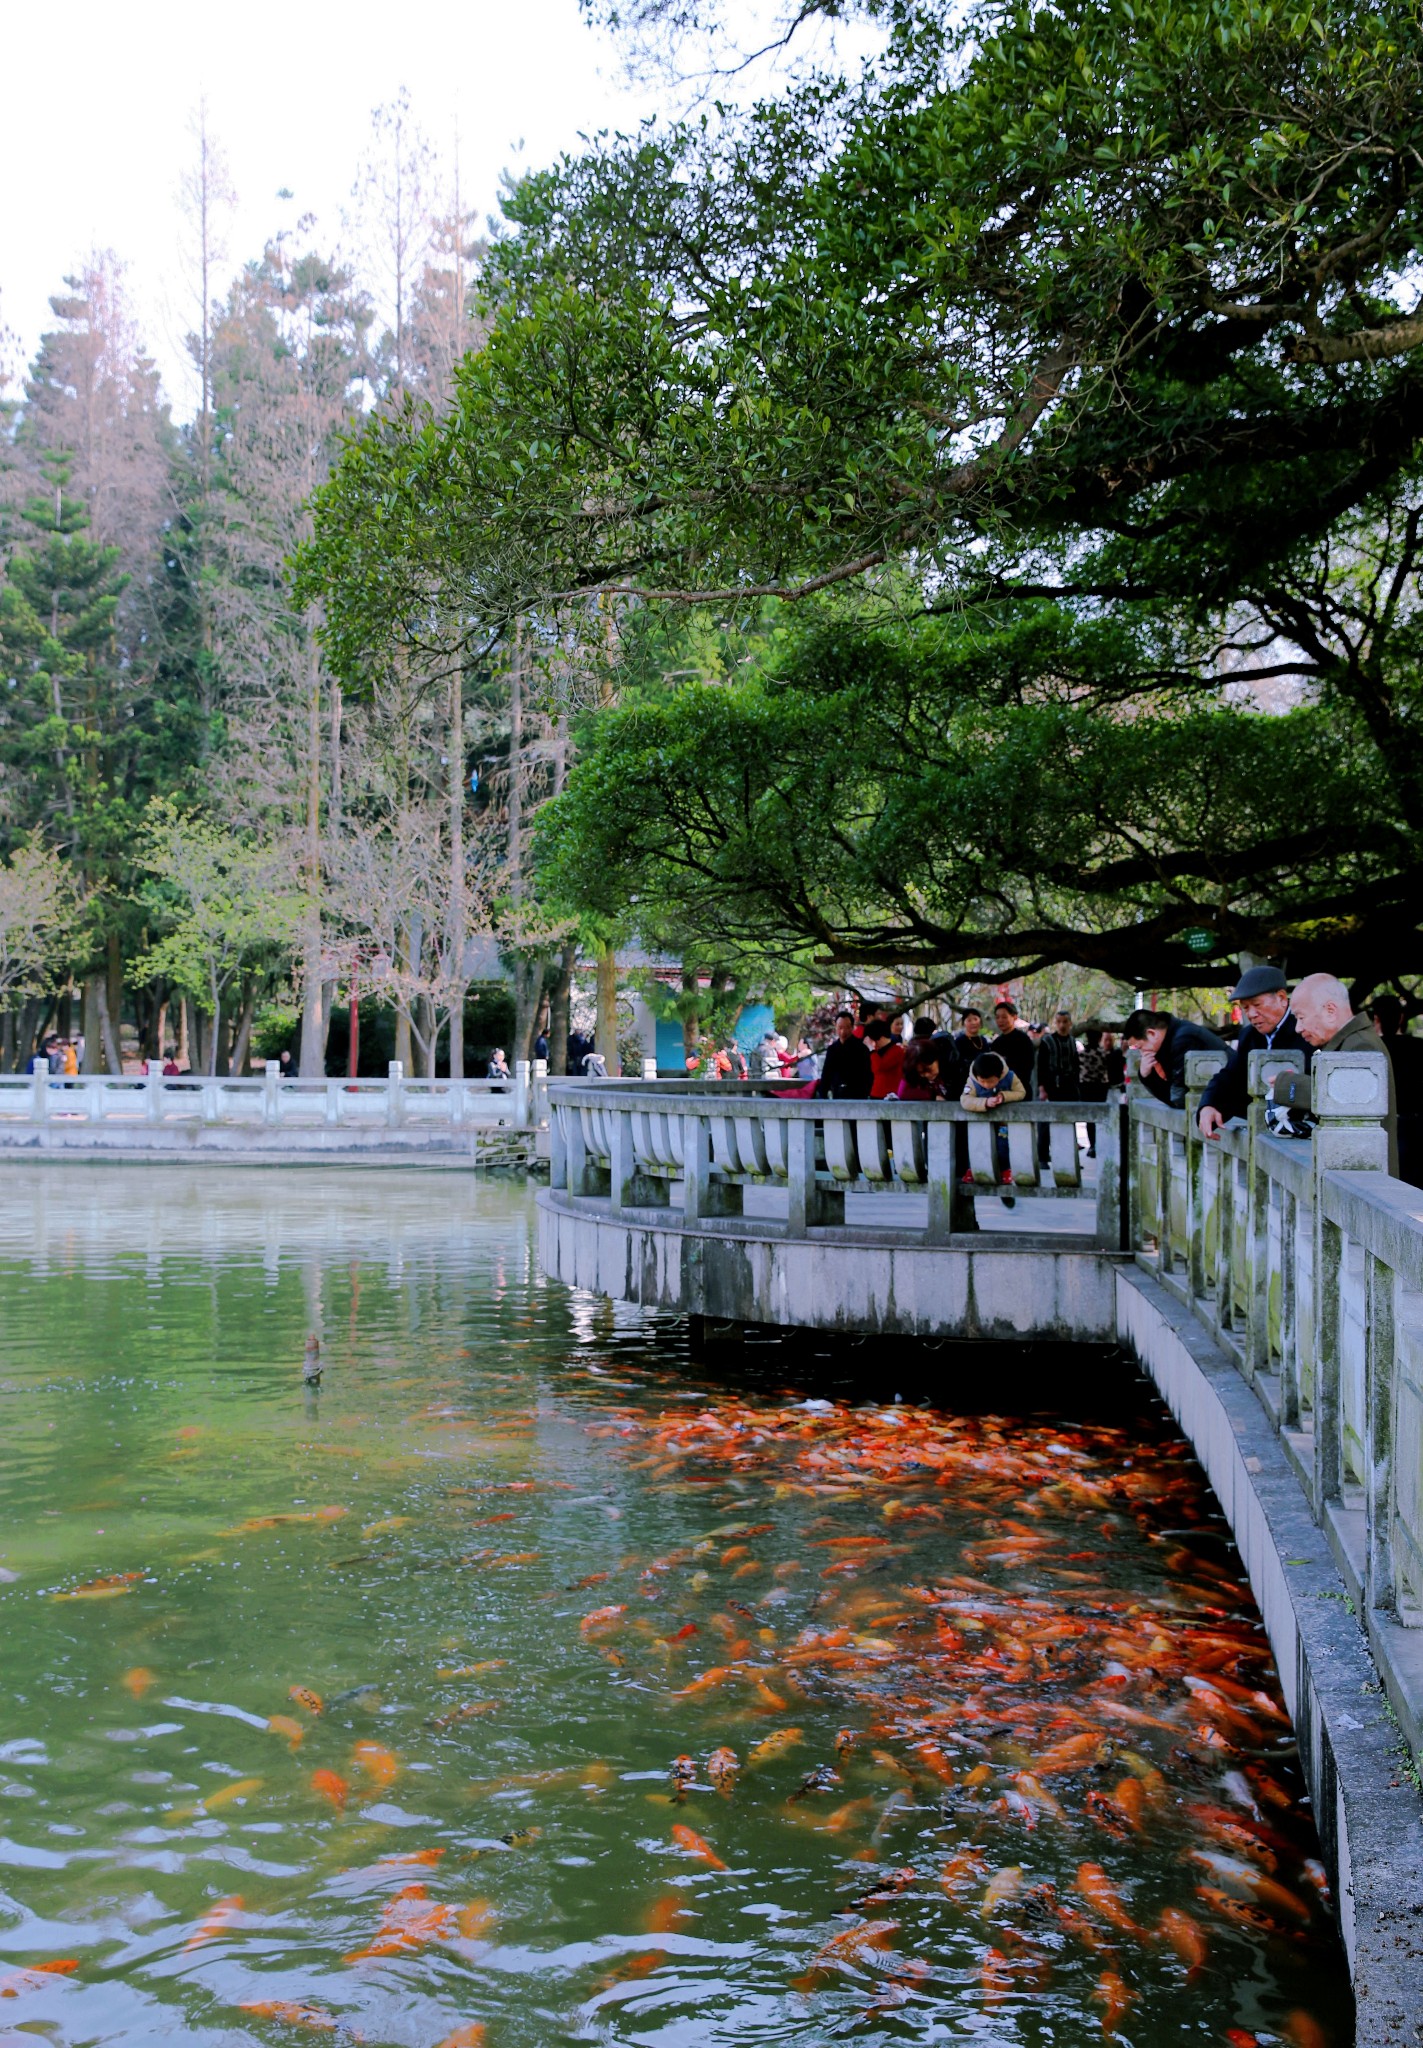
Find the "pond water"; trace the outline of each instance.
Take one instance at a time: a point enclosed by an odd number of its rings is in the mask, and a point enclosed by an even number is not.
[[[829,1360],[806,1343],[689,1360],[686,1331],[540,1282],[528,1189],[461,1175],[5,1163],[0,1227],[0,2043],[273,2043],[320,2037],[385,2045],[691,2044],[1208,2042],[1342,2048],[1351,2036],[1348,1983],[1272,1664],[1234,1553],[1187,1448],[1144,1398],[1132,1414],[1092,1360],[1055,1366],[1055,1410],[1002,1359],[988,1413],[919,1406],[935,1358],[888,1345]],[[306,1339],[320,1342],[320,1389],[303,1385]]]

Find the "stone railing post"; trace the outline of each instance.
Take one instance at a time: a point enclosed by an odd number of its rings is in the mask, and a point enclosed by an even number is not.
[[[164,1088],[163,1071],[164,1061],[160,1058],[146,1061],[146,1119],[151,1125],[161,1124],[163,1115],[163,1096]]]
[[[514,1126],[521,1129],[528,1125],[530,1104],[530,1061],[516,1059],[514,1073],[515,1077],[514,1100]]]
[[[1207,1289],[1206,1256],[1208,1220],[1206,1193],[1206,1141],[1202,1138],[1197,1121],[1203,1095],[1212,1077],[1226,1064],[1227,1055],[1215,1051],[1187,1052],[1185,1059],[1188,1257],[1187,1261],[1188,1290],[1192,1300],[1201,1300]]]
[[[1248,1295],[1242,1354],[1246,1378],[1268,1370],[1272,1353],[1271,1332],[1272,1298],[1278,1316],[1284,1275],[1269,1271],[1269,1220],[1270,1182],[1257,1148],[1266,1131],[1266,1105],[1276,1076],[1283,1071],[1302,1071],[1305,1057],[1298,1050],[1252,1050],[1247,1059],[1249,1154],[1246,1176],[1245,1273]]]
[[[576,1112],[560,1108],[557,1103],[551,1103],[549,1115],[550,1167],[550,1187],[554,1189],[567,1189],[569,1182],[568,1142],[565,1133],[565,1118],[576,1117]]]
[[[388,1128],[400,1128],[404,1121],[404,1076],[403,1063],[397,1059],[388,1062],[386,1121]]]
[[[1133,1248],[1126,1240],[1129,1236],[1123,1201],[1123,1134],[1127,1113],[1116,1104],[1103,1103],[1101,1117],[1096,1121],[1098,1170],[1095,1225],[1097,1244],[1105,1252],[1127,1251]]]
[[[684,1215],[687,1221],[698,1221],[717,1216],[738,1215],[743,1212],[741,1185],[713,1179],[711,1175],[711,1131],[709,1117],[692,1113],[683,1116],[684,1150]],[[792,1189],[790,1200],[794,1211],[794,1166],[792,1162]]]
[[[279,1126],[281,1118],[279,1086],[282,1067],[277,1059],[264,1062],[263,1077],[263,1123],[269,1127]]]
[[[31,1114],[34,1121],[43,1124],[47,1122],[49,1102],[48,1086],[50,1077],[47,1061],[41,1060],[41,1064],[31,1073]]]
[[[644,1081],[655,1082],[658,1076],[657,1063],[655,1057],[644,1056],[642,1062],[642,1077]]]
[[[548,1059],[535,1059],[531,1065],[531,1089],[530,1120],[535,1128],[544,1128],[548,1122]]]
[[[1388,1054],[1380,1052],[1319,1052],[1313,1061],[1311,1103],[1318,1122],[1313,1134],[1314,1210],[1315,1510],[1321,1514],[1327,1502],[1339,1498],[1343,1483],[1343,1443],[1341,1402],[1341,1271],[1343,1260],[1342,1231],[1324,1216],[1321,1181],[1331,1171],[1388,1171],[1388,1137],[1385,1125],[1389,1086]]]

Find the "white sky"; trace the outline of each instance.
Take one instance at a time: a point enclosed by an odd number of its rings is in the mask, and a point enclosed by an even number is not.
[[[110,247],[126,262],[130,302],[179,418],[193,404],[183,337],[192,320],[180,260],[179,178],[192,157],[190,118],[205,97],[209,130],[225,152],[239,202],[227,232],[229,268],[259,253],[266,238],[307,211],[319,217],[314,239],[324,248],[347,242],[341,219],[370,130],[371,109],[408,87],[414,118],[447,157],[458,131],[463,194],[483,213],[494,208],[502,168],[543,164],[600,126],[629,126],[654,105],[651,92],[628,89],[611,42],[586,27],[573,0],[407,0],[403,7],[366,0],[245,0],[244,6],[71,0],[60,12],[12,5],[0,35],[0,58],[8,79],[6,118],[0,125],[0,327],[10,329],[18,345],[0,351],[14,369],[29,359],[48,317],[48,297],[91,250]]]

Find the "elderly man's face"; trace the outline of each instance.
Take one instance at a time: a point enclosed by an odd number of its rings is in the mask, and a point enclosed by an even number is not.
[[[1240,1006],[1243,1017],[1250,1026],[1264,1035],[1276,1029],[1291,1005],[1287,991],[1277,990],[1267,992],[1242,1002]]]
[[[1302,1035],[1311,1046],[1321,1047],[1348,1021],[1350,1013],[1334,1001],[1322,1000],[1304,986],[1295,1003],[1296,1022]]]

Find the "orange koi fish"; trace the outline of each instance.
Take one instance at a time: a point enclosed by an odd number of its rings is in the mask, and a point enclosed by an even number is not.
[[[977,1849],[966,1849],[958,1852],[946,1863],[940,1875],[940,1884],[950,1898],[956,1899],[981,1882],[984,1875],[985,1863],[983,1855]]]
[[[123,1673],[120,1682],[135,1700],[141,1700],[156,1682],[155,1674],[146,1667],[135,1667]]]
[[[677,1893],[666,1893],[649,1908],[643,1923],[644,1931],[654,1934],[674,1931],[680,1922],[691,1914],[685,1900]]]
[[[1102,2031],[1107,2036],[1115,2035],[1121,2022],[1137,1998],[1137,1994],[1131,1991],[1115,1969],[1107,1969],[1099,1979],[1092,1998],[1103,2006]]]
[[[714,1870],[726,1871],[729,1867],[702,1837],[689,1827],[682,1824],[674,1824],[671,1831],[674,1840],[678,1846]]]
[[[674,1644],[688,1639],[698,1634],[699,1630],[697,1624],[689,1622],[674,1633],[662,1638],[668,1644]]]
[[[1035,1775],[1040,1779],[1053,1774],[1078,1771],[1097,1760],[1105,1738],[1095,1730],[1066,1739],[1053,1746],[1035,1760]]]
[[[581,1619],[580,1631],[586,1635],[600,1635],[613,1632],[620,1619],[626,1612],[626,1604],[604,1606]]]
[[[747,1760],[749,1765],[759,1766],[780,1756],[801,1743],[804,1731],[798,1726],[778,1730],[758,1741],[749,1748]]]
[[[268,1731],[282,1736],[293,1750],[301,1744],[306,1732],[304,1726],[293,1718],[282,1714],[276,1714],[268,1718],[267,1725]]]
[[[238,2009],[258,2017],[276,2019],[287,2025],[307,2028],[314,2031],[335,2032],[339,2024],[335,2017],[315,2006],[283,2000],[241,2002]]]
[[[321,1696],[311,1689],[294,1684],[289,1690],[288,1697],[314,1716],[318,1716],[323,1713],[325,1704]]]
[[[878,1922],[860,1922],[831,1937],[816,1953],[804,1975],[793,1980],[794,1988],[804,1991],[814,1991],[831,1970],[863,1968],[872,1952],[890,1948],[899,1923],[891,1921]]]
[[[740,1769],[739,1761],[734,1750],[723,1745],[711,1752],[707,1760],[708,1776],[716,1790],[728,1796],[734,1788]]]
[[[94,1579],[68,1591],[57,1593],[52,1596],[56,1601],[95,1600],[116,1597],[130,1592],[135,1584],[143,1580],[147,1574],[144,1570]]]
[[[339,1813],[344,1811],[350,1788],[347,1781],[328,1769],[320,1768],[314,1772],[310,1781],[312,1789],[328,1800]]]
[[[485,1938],[494,1924],[496,1916],[492,1903],[487,1900],[475,1900],[461,1908],[456,1916],[456,1927],[461,1936],[469,1940],[479,1940]]]
[[[712,1668],[672,1694],[674,1698],[695,1697],[724,1683],[735,1674],[731,1665]]]
[[[201,1803],[203,1810],[209,1814],[215,1813],[232,1804],[244,1801],[255,1793],[265,1782],[261,1777],[251,1777],[238,1780],[227,1785],[205,1798]]]
[[[980,1907],[980,1918],[987,1918],[1002,1905],[1017,1897],[1022,1888],[1023,1871],[1021,1866],[1007,1866],[996,1871],[988,1882]]]
[[[369,1944],[346,1955],[344,1960],[349,1963],[411,1952],[436,1940],[446,1938],[454,1924],[454,1911],[447,1905],[430,1902],[427,1886],[417,1883],[403,1887],[384,1905],[379,1928]]]
[[[372,1741],[358,1741],[353,1749],[352,1767],[371,1780],[374,1790],[386,1791],[399,1775],[401,1767],[398,1760],[390,1750]]]
[[[42,1989],[47,1978],[72,1976],[79,1970],[78,1959],[61,1959],[26,1966],[0,1979],[0,1997],[16,1997],[27,1991]]]
[[[1283,1931],[1279,1925],[1262,1907],[1237,1898],[1217,1887],[1197,1886],[1196,1895],[1221,1917],[1262,1935],[1280,1935]]]
[[[432,1730],[443,1730],[478,1716],[496,1711],[501,1703],[493,1699],[463,1704],[429,1720],[427,1724]]]
[[[243,1910],[243,1901],[241,1895],[231,1895],[217,1901],[196,1927],[193,1933],[183,1945],[185,1952],[193,1950],[216,1938],[235,1916]]]
[[[1295,2009],[1287,2014],[1282,2024],[1282,2032],[1292,2048],[1329,2048],[1329,2038],[1317,2020],[1301,2009]]]
[[[438,2044],[438,2048],[482,2048],[486,2038],[487,2029],[483,2023],[476,2022],[459,2027]]]
[[[439,1667],[435,1674],[438,1681],[447,1682],[469,1678],[506,1667],[507,1659],[493,1659],[462,1667]]]
[[[379,1868],[434,1866],[443,1858],[446,1852],[443,1847],[430,1847],[417,1851],[392,1853],[379,1859]]]
[[[1204,1966],[1208,1955],[1208,1943],[1206,1935],[1197,1922],[1186,1912],[1173,1907],[1164,1910],[1159,1921],[1159,1931],[1161,1936],[1193,1974]]]
[[[1124,1903],[1102,1867],[1095,1863],[1085,1862],[1079,1866],[1076,1876],[1076,1888],[1098,1914],[1110,1924],[1141,1939],[1146,1938],[1144,1932],[1131,1917]]]

